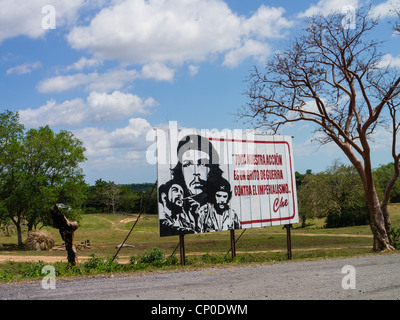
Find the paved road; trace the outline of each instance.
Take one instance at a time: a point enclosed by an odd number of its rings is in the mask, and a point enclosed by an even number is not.
[[[150,299],[161,300],[165,299],[174,300],[190,299],[195,300],[220,300],[231,299],[236,300],[245,299],[250,300],[275,299],[400,299],[400,254],[366,257],[307,262],[294,262],[271,265],[236,267],[181,272],[126,276],[86,278],[67,280],[56,280],[56,289],[42,289],[42,281],[26,284],[14,284],[0,285],[0,299],[72,299],[76,300],[97,299],[128,299],[133,300]],[[343,289],[342,282],[347,286],[355,285],[355,289]],[[355,269],[344,269],[346,273],[342,273],[344,266],[351,266]],[[355,278],[349,278],[355,273]]]

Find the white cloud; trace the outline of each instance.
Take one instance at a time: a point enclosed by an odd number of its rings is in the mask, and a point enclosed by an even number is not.
[[[307,10],[303,12],[298,15],[300,17],[308,17],[321,14],[323,15],[327,15],[334,12],[340,12],[344,13],[348,12],[349,8],[358,8],[360,1],[358,0],[321,0],[316,4],[312,4]],[[370,16],[374,18],[382,18],[397,16],[396,9],[399,10],[400,6],[400,0],[387,0],[377,4],[375,3],[379,1],[372,1],[371,6]],[[367,7],[368,3],[365,4]]]
[[[95,80],[90,82],[86,88],[86,90],[107,91],[120,89],[127,83],[134,81],[138,76],[138,72],[133,69],[127,69],[119,68],[117,69],[113,69],[108,71],[103,74],[99,74]]]
[[[384,18],[388,17],[397,16],[397,14],[395,10],[400,10],[400,0],[388,0],[386,1],[381,3],[371,8],[371,16],[376,18],[379,17],[383,19]]]
[[[189,73],[191,77],[193,77],[197,74],[199,70],[199,66],[196,66],[191,64],[191,65],[188,66]]]
[[[21,65],[16,66],[8,69],[6,72],[7,75],[14,74],[20,75],[24,74],[28,74],[32,72],[32,71],[41,67],[42,67],[42,65],[40,61],[35,61],[37,62],[29,63],[25,63]]]
[[[327,15],[336,12],[341,12],[350,6],[353,6],[355,9],[358,5],[358,0],[321,0],[316,4],[314,4],[309,7],[306,11],[299,14],[298,16],[301,18],[306,17],[310,17],[314,15]]]
[[[82,73],[82,72],[70,75],[60,75],[53,77],[47,78],[39,82],[37,86],[37,90],[42,93],[62,92],[84,86],[86,91],[102,91],[119,90],[126,84],[134,81],[138,79],[153,79],[159,81],[172,81],[175,73],[175,70],[161,63],[154,63],[152,64],[145,64],[140,71],[133,69],[122,68],[110,69],[103,73],[94,72],[90,73]],[[81,60],[67,67],[66,70],[72,70],[82,68],[89,66],[99,65],[98,60],[91,59]]]
[[[88,74],[78,73],[78,74],[63,76],[58,76],[45,79],[40,82],[37,86],[38,91],[42,93],[59,92],[75,88],[79,86],[88,84],[89,82],[93,81],[98,78],[98,73],[94,73]]]
[[[340,157],[345,156],[334,142],[330,142],[326,144],[322,144],[317,140],[326,137],[323,133],[315,133],[307,139],[302,141],[298,141],[293,144],[294,151],[292,152],[299,158],[308,157],[313,155],[322,154],[327,157]]]
[[[54,99],[50,100],[44,105],[36,109],[29,108],[24,110],[19,110],[20,119],[23,124],[28,127],[36,127],[47,124],[53,126],[67,125],[70,126],[76,126],[88,123],[99,123],[120,121],[135,114],[144,114],[148,112],[149,108],[156,106],[157,102],[152,98],[144,99],[129,93],[123,93],[119,91],[115,91],[110,94],[94,91],[89,94],[86,100],[79,98],[65,101],[59,104]]]
[[[223,65],[229,67],[234,67],[240,64],[244,60],[250,56],[256,57],[259,62],[263,62],[270,53],[270,48],[268,44],[253,40],[250,39],[244,43],[241,47],[234,49],[227,53],[224,60]]]
[[[42,37],[46,31],[42,26],[42,21],[46,15],[42,13],[42,8],[47,5],[52,5],[56,10],[56,28],[71,24],[75,22],[78,16],[78,10],[85,5],[86,0],[71,0],[67,1],[61,0],[36,0],[32,1],[22,0],[0,0],[0,43],[6,39],[22,35],[34,38]]]
[[[388,67],[400,69],[400,55],[396,57],[394,57],[390,54],[387,54],[383,56],[381,60],[378,64],[377,67],[380,68],[384,68]]]
[[[100,177],[112,180],[118,179],[126,183],[139,176],[146,181],[147,178],[153,174],[154,170],[146,161],[146,150],[153,143],[146,140],[146,136],[149,131],[154,129],[144,118],[130,118],[128,124],[120,128],[111,130],[95,127],[89,127],[73,131],[74,135],[81,140],[86,148],[85,154],[89,160],[83,166],[85,173],[90,175],[93,180]]]
[[[88,26],[75,26],[66,38],[74,49],[84,49],[93,54],[96,59],[106,59],[117,60],[130,64],[171,64],[176,66],[186,62],[200,62],[221,54],[225,55],[232,50],[237,52],[241,50],[241,56],[239,60],[243,60],[245,55],[259,57],[260,53],[257,46],[256,52],[249,50],[249,39],[264,42],[269,38],[282,37],[283,29],[291,27],[292,23],[283,17],[284,9],[262,6],[249,18],[233,13],[225,2],[218,0],[163,0],[155,1],[133,0],[121,0],[102,10],[93,18]]]
[[[132,69],[130,70],[119,68],[110,70],[102,74],[95,72],[86,74],[84,73],[79,73],[71,75],[57,76],[42,80],[37,86],[38,91],[42,93],[60,92],[76,88],[84,85],[88,91],[94,90],[101,91],[105,91],[121,89],[125,84],[125,83],[133,81],[138,78],[138,72]]]
[[[108,159],[115,159],[117,153],[123,154],[127,160],[131,160],[145,157],[145,151],[150,143],[146,139],[146,135],[149,130],[152,130],[152,126],[144,118],[130,118],[127,126],[110,131],[101,128],[89,127],[73,131],[76,137],[82,140],[87,150],[86,152],[87,156],[99,158],[112,157]]]
[[[242,25],[243,33],[251,35],[259,39],[268,38],[278,38],[283,36],[280,32],[292,26],[292,22],[283,17],[284,12],[285,14],[285,9],[281,7],[278,8],[261,5],[259,9],[248,19],[242,19]]]
[[[154,63],[150,64],[145,64],[142,68],[140,77],[146,79],[154,79],[158,81],[172,81],[174,76],[175,70],[168,67],[161,63]]]
[[[74,63],[70,65],[65,68],[66,71],[75,70],[80,71],[86,68],[90,68],[103,65],[102,64],[102,61],[101,61],[94,59],[89,59],[85,57],[83,57]]]

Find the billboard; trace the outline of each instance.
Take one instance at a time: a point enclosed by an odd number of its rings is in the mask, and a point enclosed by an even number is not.
[[[157,147],[158,203],[160,236],[169,236],[182,234],[201,233],[234,229],[251,228],[298,223],[297,199],[291,137],[287,136],[273,136],[258,134],[253,131],[231,130],[220,131],[156,129]]]

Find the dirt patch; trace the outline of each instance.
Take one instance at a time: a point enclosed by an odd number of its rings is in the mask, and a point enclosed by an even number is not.
[[[67,257],[66,255],[60,256],[47,256],[43,255],[37,256],[38,255],[32,256],[27,256],[5,255],[0,255],[0,264],[12,261],[13,262],[37,262],[41,261],[45,263],[67,262]],[[127,256],[118,256],[118,263],[128,263],[129,261],[129,257]],[[80,264],[81,263],[92,257],[88,256],[78,256],[78,260]]]
[[[102,217],[100,217],[101,219],[106,221],[111,224],[111,228],[115,230],[121,231],[125,231],[125,230],[118,227],[119,222],[120,223],[125,224],[136,220],[138,218],[134,217],[126,218],[119,221],[118,222],[112,221],[106,218]]]
[[[65,256],[25,256],[5,255],[0,255],[0,263],[3,263],[11,261],[16,262],[37,262],[41,261],[45,263],[66,262],[67,262],[67,257]],[[80,257],[81,259],[85,257]]]
[[[119,223],[125,223],[123,224],[128,223],[134,221],[136,221],[136,218],[127,218],[119,221],[121,222]]]

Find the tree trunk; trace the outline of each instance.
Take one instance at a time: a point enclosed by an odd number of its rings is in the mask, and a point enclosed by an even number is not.
[[[76,221],[70,222],[59,209],[57,205],[50,208],[50,212],[52,216],[53,222],[53,226],[59,229],[60,234],[65,243],[65,247],[67,252],[67,258],[68,262],[72,265],[77,265],[78,263],[76,248],[73,242],[73,236],[78,227],[78,223]]]
[[[391,221],[389,216],[388,207],[387,205],[382,205],[381,208],[385,224],[385,228],[386,232],[389,237],[390,244],[392,244],[391,242],[390,235],[391,225]]]
[[[23,243],[22,238],[21,221],[20,215],[17,214],[17,218],[15,221],[14,217],[11,217],[11,221],[13,222],[16,227],[17,230],[18,246],[21,246]]]
[[[370,214],[370,226],[373,236],[373,251],[377,252],[394,250],[394,248],[391,244],[390,239],[390,221],[389,214],[387,210],[387,206],[382,205],[382,208],[377,194],[373,177],[369,154],[364,159],[365,166],[348,150],[344,149],[349,158],[359,173],[363,184],[368,207]],[[365,138],[365,149],[369,149]]]
[[[22,234],[21,227],[20,223],[17,224],[15,223],[17,231],[18,241],[18,246],[22,246],[23,243],[22,238]]]
[[[74,236],[74,232],[78,227],[78,226],[77,222],[71,222],[69,228],[66,228],[60,229],[60,233],[65,243],[65,247],[67,252],[67,258],[68,262],[72,265],[77,265],[78,263],[77,253],[76,248],[73,241]]]
[[[367,197],[367,201],[370,213],[370,224],[371,230],[373,234],[373,251],[377,252],[386,251],[390,251],[394,250],[394,249],[390,242],[390,226],[388,231],[387,228],[387,224],[385,221],[384,213],[380,206],[379,200],[374,186],[373,185]],[[390,218],[389,221],[390,224]]]

